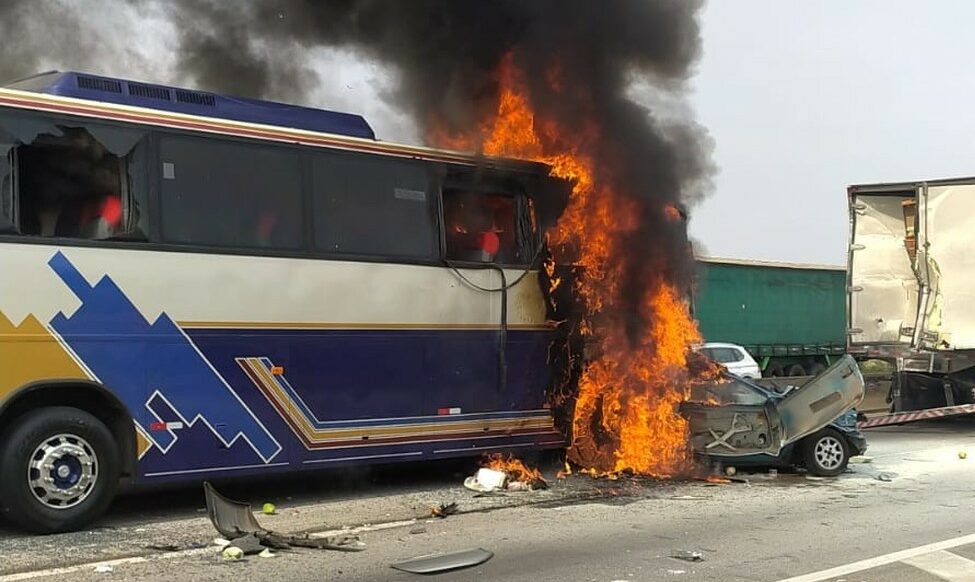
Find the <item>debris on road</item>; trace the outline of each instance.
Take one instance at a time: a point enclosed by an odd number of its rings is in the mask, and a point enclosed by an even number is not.
[[[222,552],[222,559],[225,561],[238,561],[242,559],[244,555],[244,553],[241,549],[234,546],[227,546]]]
[[[471,490],[483,493],[492,492],[498,489],[504,488],[507,478],[506,472],[483,467],[478,470],[476,474],[465,479],[464,486]]]
[[[144,547],[147,549],[159,551],[169,552],[173,552],[178,551],[183,548],[175,544],[149,544]]]
[[[687,550],[675,550],[670,557],[682,560],[692,562],[699,562],[704,560],[703,554],[699,551]]]
[[[505,456],[500,453],[494,453],[484,456],[483,467],[504,473],[510,488],[510,483],[525,483],[530,491],[538,489],[548,489],[548,482],[539,470],[531,467],[510,455]]]
[[[230,546],[235,547],[243,551],[244,555],[250,555],[257,554],[266,549],[265,545],[262,542],[254,533],[251,533],[231,540]]]
[[[431,507],[431,516],[434,517],[443,519],[450,515],[456,514],[459,510],[456,502],[452,502],[450,503],[441,503],[439,506]]]
[[[276,515],[276,506],[272,503],[265,503],[262,508],[262,512],[266,515]]]
[[[888,473],[879,473],[875,478],[880,481],[887,482],[891,482],[893,479],[893,475],[892,475]]]
[[[391,564],[392,568],[406,572],[418,574],[434,574],[464,568],[476,566],[484,563],[494,556],[492,552],[479,548],[431,556],[424,556],[397,563]]]
[[[213,545],[219,547],[219,548],[223,548],[229,545],[230,545],[230,541],[226,539],[218,537],[213,540]]]
[[[958,455],[959,459],[963,459],[963,460],[967,458],[967,452],[964,450],[960,450],[958,453]]]
[[[312,538],[307,535],[301,536],[280,534],[261,527],[254,516],[249,504],[233,501],[221,496],[209,482],[204,482],[204,487],[208,517],[215,528],[222,536],[235,540],[249,535],[254,537],[263,548],[286,549],[297,547],[343,551],[361,551],[366,547],[357,536],[349,535]]]
[[[263,558],[271,558],[276,557],[276,554],[272,553],[267,547],[258,554],[258,557]]]
[[[409,530],[410,535],[411,534],[420,534],[428,532],[426,527],[421,525],[418,525],[413,527]]]
[[[725,468],[725,474],[730,477],[736,475],[737,471],[735,467],[733,466],[729,466]]]
[[[849,464],[867,464],[872,463],[873,457],[866,456],[860,455],[855,456],[851,456],[849,460]]]
[[[94,573],[110,573],[114,571],[113,566],[109,565],[99,565],[94,568]]]

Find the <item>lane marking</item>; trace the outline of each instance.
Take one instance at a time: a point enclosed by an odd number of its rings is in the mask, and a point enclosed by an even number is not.
[[[944,550],[940,550],[902,560],[902,562],[950,582],[975,582],[975,561],[970,560],[953,553]]]
[[[130,557],[78,564],[70,566],[58,567],[17,573],[5,575],[0,575],[0,582],[18,582],[37,578],[75,573],[82,571],[91,571],[100,566],[109,566],[113,567],[123,565],[149,562],[156,559],[170,559],[178,557],[185,557],[210,553],[217,555],[215,547],[208,547],[181,551]]]
[[[831,568],[794,577],[779,580],[778,582],[818,582],[832,578],[843,576],[872,568],[906,560],[921,555],[948,549],[968,544],[975,543],[975,534],[967,535],[883,555]]]

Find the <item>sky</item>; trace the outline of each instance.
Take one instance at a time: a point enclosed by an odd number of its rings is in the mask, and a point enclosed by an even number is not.
[[[709,255],[845,265],[848,228],[845,187],[853,184],[975,175],[975,36],[971,32],[975,4],[960,1],[842,0],[711,0],[702,15],[703,56],[692,82],[691,104],[714,140],[714,160],[719,169],[711,196],[691,211],[690,231],[701,253]]]

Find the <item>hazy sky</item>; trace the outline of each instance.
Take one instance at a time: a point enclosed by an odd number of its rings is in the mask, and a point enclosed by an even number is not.
[[[849,184],[975,175],[975,35],[971,34],[975,3],[956,1],[921,3],[914,1],[821,0],[816,2],[774,0],[711,0],[703,17],[704,56],[694,83],[693,106],[715,140],[715,160],[720,169],[714,194],[692,212],[691,233],[710,255],[844,264],[847,229],[845,187]]]

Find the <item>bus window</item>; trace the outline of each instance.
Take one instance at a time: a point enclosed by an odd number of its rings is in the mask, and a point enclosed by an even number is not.
[[[241,143],[209,138],[195,138],[165,135],[160,141],[160,160],[162,228],[164,240],[177,243],[239,248],[294,249],[301,247],[303,241],[301,169],[300,156],[293,150],[276,146]]]
[[[368,256],[436,261],[439,256],[439,233],[428,188],[428,170],[418,163],[374,156],[324,153],[312,157],[312,180],[316,247],[326,252]]]
[[[78,127],[49,125],[29,140],[24,140],[16,149],[19,230],[21,234],[89,239],[104,239],[133,234],[135,238],[145,238],[138,231],[140,199],[146,194],[142,187],[139,196],[130,196],[131,177],[129,173],[127,155],[143,135],[140,131],[110,128]]]
[[[447,260],[453,260],[508,264],[525,262],[519,247],[519,238],[516,233],[516,199],[511,196],[487,194],[456,189],[445,189],[443,193],[443,203]]]
[[[12,161],[15,144],[5,139],[0,134],[0,234],[16,234],[17,232],[13,183]]]

